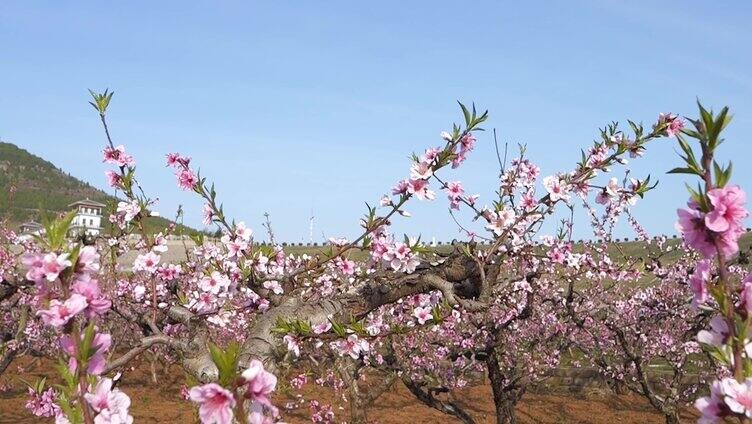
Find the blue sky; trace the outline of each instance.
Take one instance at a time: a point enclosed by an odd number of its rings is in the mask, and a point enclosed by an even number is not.
[[[168,216],[183,203],[189,224],[200,226],[200,201],[176,188],[172,174],[164,165],[164,154],[173,150],[192,156],[204,175],[215,181],[227,212],[262,233],[263,212],[269,212],[279,239],[307,242],[311,209],[316,217],[316,236],[354,235],[366,201],[373,203],[409,170],[408,154],[441,143],[438,134],[460,119],[455,99],[490,109],[488,128],[496,128],[501,140],[526,143],[531,157],[546,174],[569,169],[607,121],[631,119],[651,124],[660,111],[695,115],[695,98],[716,109],[728,104],[735,115],[720,156],[737,160],[734,180],[751,190],[750,143],[745,135],[752,131],[752,2],[663,1],[473,2],[338,1],[318,2],[59,2],[5,1],[0,4],[0,137],[50,160],[73,175],[104,188],[105,184],[100,154],[104,140],[95,113],[87,103],[87,88],[116,90],[109,117],[115,140],[136,156],[141,182],[149,193],[160,197],[159,211]],[[673,142],[663,140],[631,167],[637,176],[650,172],[661,180],[657,191],[637,207],[637,215],[651,232],[673,232],[674,209],[685,201],[684,177],[664,174],[677,163]],[[491,134],[481,134],[476,151],[463,168],[443,174],[490,201],[498,180]],[[448,240],[458,236],[442,195],[435,203],[410,205],[413,217],[395,222],[396,231]],[[586,222],[580,218],[578,236],[588,236]],[[621,226],[619,235],[631,235]]]

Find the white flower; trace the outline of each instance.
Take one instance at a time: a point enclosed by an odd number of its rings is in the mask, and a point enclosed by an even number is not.
[[[551,201],[556,202],[554,201],[562,200],[566,201],[569,200],[569,193],[570,189],[560,177],[552,175],[553,176],[548,176],[543,179],[543,184],[549,194]]]
[[[160,256],[155,253],[150,251],[150,252],[138,256],[134,262],[133,269],[135,271],[145,271],[151,273],[156,272],[158,264],[160,260]]]
[[[617,178],[614,177],[609,180],[609,182],[606,186],[606,193],[611,197],[616,197],[619,193],[619,186]]]
[[[418,323],[422,325],[433,318],[432,315],[431,309],[427,307],[417,306],[413,312],[413,316],[417,318]]]
[[[131,221],[141,210],[139,203],[135,200],[129,202],[119,201],[117,208],[117,212],[123,215],[126,222]]]

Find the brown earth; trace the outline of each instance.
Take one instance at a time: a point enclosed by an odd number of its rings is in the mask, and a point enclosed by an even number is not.
[[[633,395],[593,394],[543,393],[530,393],[524,396],[517,408],[520,423],[577,423],[600,424],[623,423],[664,423],[663,417],[652,410],[642,398]],[[131,411],[136,423],[190,423],[197,422],[194,405],[180,397],[179,391],[186,378],[179,369],[159,376],[159,383],[154,383],[146,365],[126,374],[120,386],[132,399]],[[50,373],[49,362],[43,361],[32,365],[25,359],[18,362],[28,369],[20,370],[17,364],[12,365],[0,379],[0,386],[11,386],[0,391],[0,423],[26,424],[53,421],[35,417],[24,408],[26,400],[26,387],[21,379],[32,382]],[[420,403],[400,384],[396,384],[393,390],[381,396],[369,411],[369,418],[373,423],[388,424],[427,424],[440,422],[451,423],[458,421]],[[452,398],[474,417],[478,423],[493,423],[494,419],[490,385],[480,385],[460,391]],[[290,424],[311,422],[307,401],[300,408],[292,410],[282,410],[283,418]],[[316,399],[322,402],[333,401],[333,392],[310,385],[303,395],[308,399]],[[348,419],[347,405],[336,399],[335,412],[338,422],[344,422]],[[274,400],[275,404],[281,407],[296,400],[293,396],[279,395]],[[682,415],[682,422],[692,422],[697,418],[688,410]]]

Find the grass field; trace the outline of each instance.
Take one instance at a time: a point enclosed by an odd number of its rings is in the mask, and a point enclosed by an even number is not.
[[[609,253],[615,261],[625,257],[644,257],[647,253],[646,249],[651,247],[644,242],[638,241],[614,242],[609,245]],[[192,240],[168,240],[168,250],[163,256],[163,262],[178,262],[186,259],[186,250],[190,251],[196,246]],[[284,245],[283,250],[289,254],[300,255],[305,254],[314,255],[329,252],[329,246],[291,245]],[[359,249],[352,249],[348,254],[352,260],[365,260],[369,258],[370,253]],[[747,233],[740,239],[740,251],[748,251],[752,245],[752,233]],[[137,252],[130,252],[121,258],[120,263],[124,265],[132,263],[136,256]],[[675,260],[681,255],[680,250],[675,250],[664,256],[667,263]],[[437,251],[448,254],[454,247],[448,244],[443,244],[432,248]],[[680,239],[671,238],[667,243],[673,247],[678,247],[681,243]],[[575,245],[575,251],[581,250],[581,245]]]

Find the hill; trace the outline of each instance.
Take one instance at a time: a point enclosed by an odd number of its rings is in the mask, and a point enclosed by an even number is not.
[[[107,204],[115,203],[118,199],[93,186],[70,175],[57,167],[52,163],[8,142],[0,142],[0,219],[7,219],[10,227],[18,227],[21,223],[31,220],[40,221],[43,213],[53,214],[69,210],[69,204],[86,198]],[[159,231],[168,225],[170,221],[161,217],[151,217],[147,219],[147,229],[151,232]],[[184,226],[180,226],[184,233],[194,233],[198,231]],[[15,187],[15,192],[11,195],[11,187]]]

